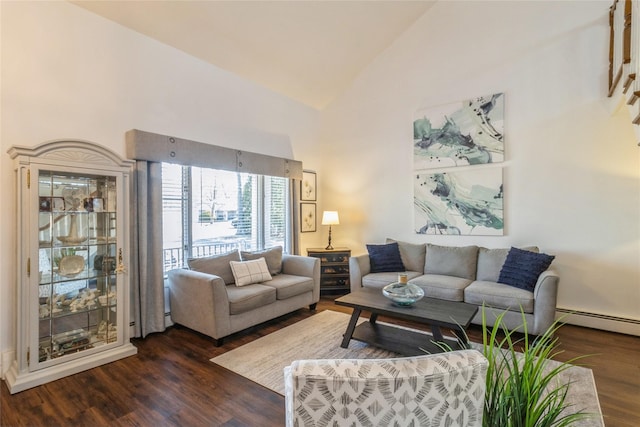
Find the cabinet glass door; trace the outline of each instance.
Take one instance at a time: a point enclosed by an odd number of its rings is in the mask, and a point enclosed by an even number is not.
[[[56,364],[54,360],[112,343],[118,341],[117,326],[117,269],[120,255],[117,251],[117,181],[115,176],[76,174],[69,172],[38,170],[38,257],[35,270],[33,260],[31,271],[37,271],[38,327],[38,364]]]

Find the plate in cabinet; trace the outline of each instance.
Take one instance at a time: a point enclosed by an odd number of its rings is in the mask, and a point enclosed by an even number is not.
[[[60,260],[58,274],[62,276],[69,277],[74,277],[84,270],[85,262],[83,257],[79,255],[71,255],[69,256],[65,256]]]

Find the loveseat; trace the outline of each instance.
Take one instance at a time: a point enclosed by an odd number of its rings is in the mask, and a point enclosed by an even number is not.
[[[482,426],[488,362],[478,350],[460,350],[445,353],[390,359],[355,359],[303,360],[295,361],[284,370],[285,382],[285,409],[287,426],[346,426],[359,425],[410,426]]]
[[[555,317],[559,276],[549,267],[554,257],[546,254],[540,254],[537,247],[492,249],[475,246],[456,247],[428,244],[416,244],[388,239],[385,245],[367,245],[369,253],[351,257],[349,261],[351,292],[363,287],[382,289],[385,285],[398,281],[398,273],[406,273],[409,281],[421,287],[425,292],[425,297],[454,301],[461,301],[483,307],[487,325],[492,327],[498,315],[504,313],[502,324],[512,330],[524,332],[524,324],[529,335],[540,335],[554,322]],[[482,326],[484,312],[481,308],[471,322]]]
[[[320,296],[320,259],[296,255],[283,254],[281,246],[263,251],[255,252],[235,251],[219,255],[188,260],[188,268],[175,269],[168,272],[171,314],[172,321],[214,338],[216,345],[221,345],[224,337],[247,328],[307,306],[314,311]]]

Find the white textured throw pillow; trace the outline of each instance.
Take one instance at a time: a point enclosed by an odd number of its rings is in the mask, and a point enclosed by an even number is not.
[[[236,286],[243,286],[256,283],[260,283],[265,281],[272,280],[272,276],[270,274],[266,263],[265,258],[258,258],[258,259],[240,262],[234,261],[230,261],[230,265],[235,281]]]

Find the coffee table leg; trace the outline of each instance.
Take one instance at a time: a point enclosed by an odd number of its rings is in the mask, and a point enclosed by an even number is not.
[[[369,320],[369,322],[373,325],[375,324],[378,317],[378,314],[376,313],[371,313]]]
[[[436,325],[431,325],[432,334],[435,342],[441,342],[444,340],[440,327]]]
[[[343,348],[348,348],[349,342],[352,336],[356,326],[359,317],[361,313],[361,310],[355,307],[354,310],[345,333],[343,339],[341,346]]]

